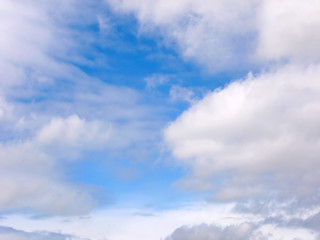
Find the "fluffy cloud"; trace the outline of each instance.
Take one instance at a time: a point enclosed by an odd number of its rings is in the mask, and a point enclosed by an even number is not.
[[[165,130],[165,138],[177,159],[183,163],[193,167],[195,180],[207,182],[222,173],[229,177],[229,186],[222,187],[215,197],[219,199],[231,199],[268,193],[273,194],[278,191],[287,197],[300,196],[310,200],[317,199],[319,161],[318,161],[320,138],[319,132],[320,110],[320,85],[318,79],[320,75],[320,66],[316,65],[305,68],[294,65],[289,65],[270,73],[262,74],[255,77],[249,75],[246,79],[233,82],[223,89],[216,90],[194,105],[186,111]],[[297,186],[293,189],[287,186],[293,183]]]
[[[110,134],[107,126],[95,121],[88,122],[74,115],[64,119],[60,118],[56,118],[39,130],[34,138],[23,141],[2,143],[0,146],[1,185],[0,210],[23,210],[34,211],[40,214],[57,214],[62,215],[83,214],[88,212],[95,206],[96,202],[92,196],[91,191],[89,187],[81,187],[74,184],[68,183],[63,180],[63,172],[60,160],[79,158],[83,152],[98,149],[105,145]]]
[[[267,0],[262,2],[258,17],[259,35],[257,54],[263,59],[274,60],[288,59],[301,62],[319,61],[320,57],[320,48],[318,43],[320,38],[320,34],[317,30],[320,26],[320,17],[318,13],[320,10],[320,3],[315,0],[302,1],[296,0],[291,1],[291,0],[280,1],[274,0]]]
[[[50,123],[43,127],[38,133],[36,137],[35,143],[43,147],[48,151],[49,150],[53,153],[62,152],[62,156],[70,155],[68,157],[74,157],[78,156],[81,151],[90,150],[97,150],[101,149],[106,148],[108,140],[110,139],[112,129],[110,123],[96,120],[91,121],[87,121],[78,117],[77,115],[72,115],[65,119],[61,118],[53,118]]]

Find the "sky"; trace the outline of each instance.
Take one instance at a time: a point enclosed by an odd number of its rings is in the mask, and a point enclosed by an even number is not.
[[[138,240],[142,239],[167,240],[320,240],[320,235],[320,48],[320,2],[316,0],[174,0],[0,0],[0,240]]]

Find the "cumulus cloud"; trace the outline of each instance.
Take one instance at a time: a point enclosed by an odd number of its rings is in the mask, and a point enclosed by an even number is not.
[[[229,177],[229,185],[222,187],[215,197],[219,199],[235,199],[253,195],[273,194],[279,192],[287,197],[299,196],[308,199],[316,199],[319,183],[317,179],[319,163],[318,159],[320,138],[319,132],[320,88],[318,78],[320,71],[319,65],[314,65],[306,68],[293,65],[288,65],[278,70],[253,77],[251,74],[244,80],[235,81],[223,89],[215,90],[182,114],[175,122],[171,123],[165,132],[165,138],[173,152],[179,161],[192,167],[193,171],[193,178],[200,181],[208,181],[222,173]],[[287,186],[293,183],[297,186],[293,189]]]
[[[76,157],[81,151],[90,150],[97,150],[105,148],[109,139],[111,135],[111,127],[110,123],[96,120],[91,121],[87,121],[80,118],[76,115],[72,115],[65,119],[61,118],[54,118],[38,132],[35,143],[53,152],[63,152],[62,154],[63,156],[68,155]]]

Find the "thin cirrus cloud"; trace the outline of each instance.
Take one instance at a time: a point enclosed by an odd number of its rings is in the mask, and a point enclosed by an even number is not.
[[[31,233],[17,230],[12,228],[4,227],[0,227],[0,235],[1,239],[6,240],[45,240],[49,239],[54,240],[87,240],[89,239],[78,238],[74,236],[61,234],[57,233],[41,232],[33,232]]]

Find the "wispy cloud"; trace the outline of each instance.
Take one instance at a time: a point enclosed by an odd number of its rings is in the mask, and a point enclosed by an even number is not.
[[[50,240],[71,240],[69,239],[76,240],[85,240],[87,239],[78,238],[74,236],[61,234],[60,233],[40,232],[30,232],[32,233],[17,230],[12,228],[6,227],[1,227],[0,225],[0,235],[1,239],[6,240]]]
[[[66,165],[73,161],[80,159],[86,154],[94,152],[101,156],[108,156],[126,157],[130,154],[131,160],[148,156],[148,150],[144,150],[146,146],[150,146],[157,137],[154,132],[158,123],[154,117],[150,117],[153,110],[142,103],[140,93],[127,87],[119,87],[108,84],[100,79],[89,76],[80,66],[91,66],[94,62],[95,46],[100,40],[98,36],[99,32],[90,26],[100,27],[100,31],[105,31],[107,22],[99,10],[101,2],[79,1],[34,1],[3,1],[0,5],[1,19],[0,27],[3,36],[0,41],[0,112],[1,130],[0,156],[2,190],[0,200],[0,210],[5,211],[27,211],[39,214],[66,215],[88,213],[97,203],[93,193],[97,187],[84,183],[76,183],[66,177]],[[129,153],[133,147],[142,151],[135,154]],[[93,53],[87,57],[88,51]],[[103,157],[104,161],[108,161],[107,157]]]

